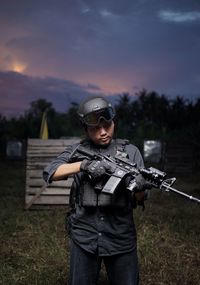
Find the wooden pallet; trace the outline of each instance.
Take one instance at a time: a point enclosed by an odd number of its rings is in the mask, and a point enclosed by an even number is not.
[[[46,140],[38,139],[28,139],[27,146],[26,169],[26,182],[25,205],[25,209],[44,208],[48,206],[48,208],[52,206],[61,206],[69,204],[69,198],[70,190],[73,179],[70,177],[66,180],[52,182],[48,187],[44,181],[42,175],[43,169],[64,150],[67,146],[80,141],[80,138],[72,138],[68,139],[50,139]]]

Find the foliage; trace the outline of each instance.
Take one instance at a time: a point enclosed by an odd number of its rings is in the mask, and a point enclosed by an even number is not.
[[[200,98],[195,101],[188,101],[179,96],[172,100],[168,99],[165,95],[160,95],[154,91],[148,92],[144,89],[133,97],[126,93],[119,96],[115,105],[117,121],[117,133],[118,137],[127,138],[133,141],[140,141],[146,139],[175,140],[188,141],[199,147],[200,131]],[[50,138],[55,138],[76,136],[80,136],[81,132],[77,116],[78,103],[72,103],[67,112],[63,113],[56,112],[51,103],[43,99],[31,102],[29,110],[24,115],[17,118],[8,119],[0,115],[0,139],[9,139],[14,137],[19,139],[34,138],[39,138],[41,120],[43,112],[46,111]]]
[[[200,113],[200,99],[197,99],[196,102],[190,102],[178,96],[174,99],[170,100],[164,95],[159,95],[155,92],[148,92],[143,90],[137,94],[137,99],[132,101],[130,99],[131,97],[127,94],[123,94],[120,98],[116,107],[116,111],[118,119],[118,136],[131,139],[129,140],[140,141],[146,139],[175,140],[179,140],[199,145],[200,123],[200,118],[198,114]]]

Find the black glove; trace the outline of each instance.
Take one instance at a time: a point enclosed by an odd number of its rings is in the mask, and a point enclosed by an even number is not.
[[[114,170],[108,162],[104,160],[90,160],[84,159],[81,164],[80,169],[89,175],[93,178],[95,179],[100,177],[107,173],[112,173]]]
[[[138,174],[135,178],[131,180],[129,176],[127,177],[126,182],[127,189],[131,190],[132,191],[144,191],[146,189],[151,189],[152,187],[152,186],[149,182],[148,183],[145,179],[142,174]]]
[[[142,174],[138,174],[135,178],[135,182],[137,186],[136,187],[138,191],[144,191],[145,189],[149,189],[151,188],[151,184],[146,181]]]

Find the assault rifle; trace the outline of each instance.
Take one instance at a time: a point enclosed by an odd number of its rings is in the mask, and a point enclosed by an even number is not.
[[[79,144],[73,152],[71,156],[71,161],[75,161],[76,159],[81,160],[85,159],[98,160],[105,160],[110,166],[112,170],[112,173],[106,173],[110,176],[106,183],[102,188],[102,192],[112,195],[113,194],[124,177],[128,175],[132,177],[127,188],[130,192],[135,192],[137,187],[135,179],[137,175],[141,174],[149,184],[153,187],[158,188],[167,192],[173,192],[184,197],[189,199],[195,202],[200,203],[200,199],[197,198],[180,191],[172,187],[176,179],[175,177],[166,179],[167,174],[160,170],[153,167],[145,168],[136,168],[136,164],[132,163],[128,158],[124,156],[122,152],[118,152],[113,158],[112,156],[99,154],[87,149],[80,145]]]

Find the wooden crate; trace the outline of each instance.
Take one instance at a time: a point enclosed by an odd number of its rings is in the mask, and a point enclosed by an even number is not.
[[[67,146],[80,141],[80,138],[71,138],[69,139],[50,139],[46,140],[38,139],[28,139],[27,145],[26,168],[26,181],[25,204],[25,209],[44,208],[48,206],[48,208],[52,206],[61,206],[69,204],[69,200],[70,188],[73,180],[71,176],[66,180],[52,182],[48,187],[43,179],[42,175],[43,169],[63,151]]]

